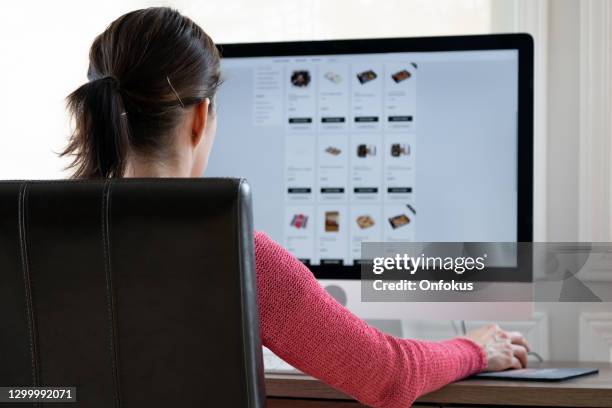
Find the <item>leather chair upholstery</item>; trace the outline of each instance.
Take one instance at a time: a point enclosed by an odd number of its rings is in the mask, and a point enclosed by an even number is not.
[[[0,182],[0,386],[77,386],[77,402],[51,406],[84,407],[264,407],[265,401],[257,309],[250,191],[245,181],[234,179],[126,179],[122,180]],[[20,403],[16,407],[33,406]]]

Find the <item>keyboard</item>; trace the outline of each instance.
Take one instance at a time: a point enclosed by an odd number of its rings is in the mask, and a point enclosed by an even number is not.
[[[272,374],[301,374],[303,373],[283,360],[271,351],[265,347],[263,348],[264,372]]]

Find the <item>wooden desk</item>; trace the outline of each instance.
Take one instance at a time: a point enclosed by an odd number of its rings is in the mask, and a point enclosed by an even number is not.
[[[566,363],[548,363],[531,366],[536,367],[596,367],[600,369],[599,374],[582,377],[560,382],[538,382],[487,380],[465,380],[454,383],[418,399],[414,406],[444,406],[450,404],[463,407],[477,406],[564,407],[612,408],[612,364],[564,362]],[[344,394],[313,378],[303,375],[294,375],[266,374],[266,388],[269,408],[357,408],[362,406]]]

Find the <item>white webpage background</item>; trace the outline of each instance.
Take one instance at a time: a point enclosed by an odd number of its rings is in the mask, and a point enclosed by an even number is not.
[[[218,131],[206,176],[247,177],[253,191],[255,227],[284,244],[287,219],[285,184],[285,146],[287,137],[285,89],[269,92],[270,103],[278,107],[277,117],[263,126],[254,123],[255,68],[260,67],[280,67],[307,60],[336,62],[354,65],[412,61],[418,64],[417,94],[414,133],[418,150],[414,184],[416,188],[411,202],[417,211],[414,241],[478,241],[505,242],[516,241],[517,209],[517,151],[518,53],[514,50],[491,51],[369,54],[327,56],[244,58],[222,60],[223,83],[218,96]],[[345,235],[346,260],[351,259],[349,237]]]

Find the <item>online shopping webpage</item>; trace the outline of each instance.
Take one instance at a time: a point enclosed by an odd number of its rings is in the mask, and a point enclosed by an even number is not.
[[[504,242],[516,240],[517,105],[518,53],[511,50],[485,51],[239,58],[222,60],[223,83],[218,98],[218,132],[206,176],[227,176],[246,177],[253,188],[255,228],[266,232],[307,264],[352,265],[361,258],[361,242],[366,241],[492,241]]]

